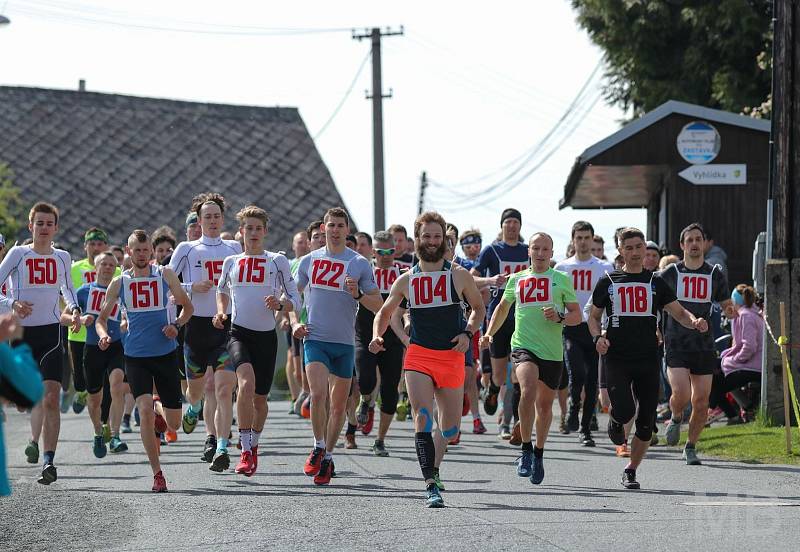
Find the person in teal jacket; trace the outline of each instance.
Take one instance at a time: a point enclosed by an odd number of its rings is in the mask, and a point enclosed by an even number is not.
[[[22,408],[29,408],[41,400],[44,390],[43,383],[36,363],[27,344],[22,343],[12,348],[6,341],[13,337],[17,329],[17,320],[14,315],[9,314],[0,317],[0,399],[13,403]],[[5,446],[2,426],[4,417],[0,406],[0,497],[11,495],[11,490],[6,471]]]

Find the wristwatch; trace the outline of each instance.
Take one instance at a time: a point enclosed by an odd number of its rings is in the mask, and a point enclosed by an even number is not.
[[[284,309],[285,308],[283,303],[281,302],[278,304],[280,305],[278,309],[275,310],[279,311],[283,311]]]
[[[364,295],[363,291],[360,288],[358,294],[355,298],[356,301],[359,301]]]
[[[460,334],[464,334],[469,338],[467,339],[472,340],[474,334],[468,330],[465,329],[458,333]]]
[[[557,323],[563,323],[565,319],[565,315],[562,313],[558,311],[556,311],[559,317],[559,322]]]

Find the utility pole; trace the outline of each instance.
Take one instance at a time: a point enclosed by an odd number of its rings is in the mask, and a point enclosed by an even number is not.
[[[426,189],[428,184],[427,175],[426,171],[422,171],[420,179],[420,187],[418,205],[418,215],[422,214],[424,207],[424,200]]]
[[[367,38],[371,38],[372,78],[372,93],[367,92],[366,98],[372,100],[373,114],[373,176],[374,198],[374,223],[375,231],[386,228],[385,217],[385,209],[383,137],[382,106],[382,99],[392,97],[392,89],[387,95],[383,95],[381,72],[381,36],[388,36],[403,35],[404,31],[402,25],[399,31],[392,31],[389,27],[383,31],[379,28],[365,29],[363,33],[358,33],[354,30],[352,34],[352,38],[360,41]]]

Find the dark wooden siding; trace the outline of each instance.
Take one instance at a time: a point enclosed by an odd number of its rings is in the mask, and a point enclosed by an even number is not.
[[[592,165],[668,165],[671,169],[665,181],[668,188],[667,210],[668,244],[670,251],[680,255],[679,231],[691,222],[698,221],[711,231],[717,244],[727,252],[731,284],[751,281],[752,250],[758,233],[766,229],[766,208],[768,177],[768,133],[712,122],[720,133],[722,143],[719,155],[713,160],[713,164],[746,164],[748,183],[742,186],[699,186],[691,184],[676,174],[689,166],[680,156],[676,147],[676,139],[682,127],[696,119],[682,115],[674,114],[656,123],[592,159]],[[659,198],[656,194],[651,200],[648,210],[648,234],[653,237],[658,224],[658,208]]]

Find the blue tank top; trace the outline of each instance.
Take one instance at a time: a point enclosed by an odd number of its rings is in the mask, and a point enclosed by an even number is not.
[[[82,285],[76,292],[79,306],[84,314],[88,314],[93,316],[95,320],[98,318],[104,301],[107,288],[101,286],[95,283]],[[112,311],[107,321],[107,330],[112,342],[116,342],[121,339],[120,320],[120,307],[118,303]],[[97,346],[99,339],[94,322],[87,327],[86,343],[89,345]]]
[[[121,279],[120,300],[127,313],[128,323],[128,333],[123,343],[126,357],[155,357],[165,355],[175,350],[176,341],[165,336],[161,329],[171,322],[169,312],[168,294],[169,287],[161,272],[161,267],[151,265],[149,277],[133,277],[131,270],[123,272]]]
[[[410,342],[429,349],[440,350],[450,350],[454,345],[451,340],[466,327],[461,302],[453,280],[450,262],[445,261],[441,271],[433,272],[422,272],[418,264],[413,266],[410,272],[407,304],[410,310],[411,326]]]

